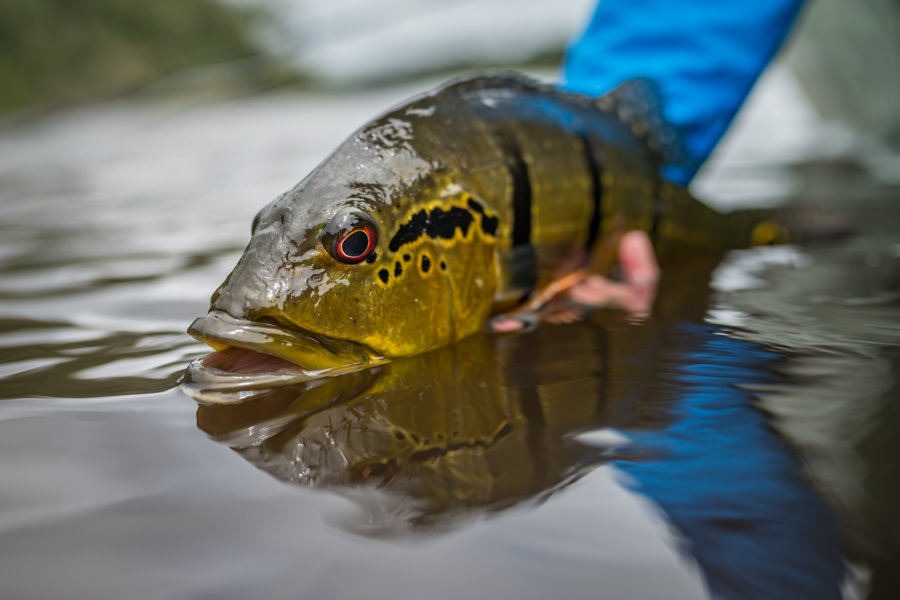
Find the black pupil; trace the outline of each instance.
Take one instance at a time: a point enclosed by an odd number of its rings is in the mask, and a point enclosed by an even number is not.
[[[369,238],[367,233],[362,230],[357,230],[350,233],[341,243],[341,249],[344,255],[351,258],[357,258],[363,255],[367,249],[369,244]]]

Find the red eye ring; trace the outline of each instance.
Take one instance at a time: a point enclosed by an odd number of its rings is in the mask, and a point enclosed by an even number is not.
[[[371,216],[360,210],[351,206],[340,209],[334,213],[324,226],[320,235],[321,244],[330,255],[338,261],[347,264],[354,264],[359,263],[367,259],[374,260],[374,251],[378,241],[378,233],[375,221]]]
[[[351,229],[340,233],[336,236],[333,248],[333,256],[342,262],[350,264],[356,264],[366,259],[373,251],[377,242],[377,233],[373,225],[363,221]]]

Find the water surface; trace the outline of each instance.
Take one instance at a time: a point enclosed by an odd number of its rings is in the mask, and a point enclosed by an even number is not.
[[[891,598],[900,593],[898,368],[900,364],[900,193],[848,165],[815,163],[790,167],[795,200],[848,207],[860,235],[830,246],[763,248],[726,254],[665,256],[663,285],[651,318],[637,324],[614,312],[598,312],[582,323],[542,327],[523,335],[478,335],[445,349],[310,386],[280,388],[231,406],[199,406],[177,386],[187,362],[207,351],[183,332],[236,261],[257,208],[298,180],[371,113],[413,91],[399,88],[355,97],[276,95],[202,104],[119,104],[73,112],[4,130],[0,139],[0,482],[0,589],[4,598],[419,598],[705,598]]]

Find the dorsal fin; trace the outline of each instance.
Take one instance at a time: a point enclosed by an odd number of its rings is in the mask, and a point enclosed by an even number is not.
[[[649,79],[631,79],[622,83],[609,92],[595,99],[595,103],[603,112],[613,113],[624,123],[629,126],[638,138],[644,140],[653,152],[658,153],[663,163],[676,166],[687,166],[690,162],[689,156],[681,141],[681,137],[673,126],[666,121],[663,114],[661,94],[657,85]]]

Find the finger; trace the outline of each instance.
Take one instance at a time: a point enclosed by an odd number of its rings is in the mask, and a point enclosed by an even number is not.
[[[627,284],[615,282],[598,275],[592,275],[570,289],[569,296],[572,300],[580,304],[597,307],[608,305],[620,307],[630,293]]]
[[[524,329],[525,324],[521,321],[512,317],[501,316],[493,318],[489,321],[488,326],[492,331],[500,333],[516,331]]]
[[[619,247],[619,258],[621,265],[625,284],[642,288],[655,287],[660,275],[660,271],[649,236],[644,231],[630,231],[622,236]]]

